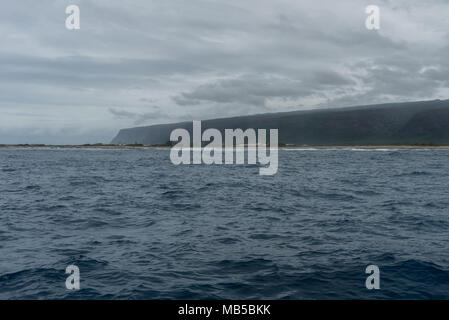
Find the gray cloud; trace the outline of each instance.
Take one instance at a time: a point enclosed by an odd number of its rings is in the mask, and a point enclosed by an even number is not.
[[[257,105],[261,107],[266,106],[267,100],[271,98],[294,99],[310,96],[330,87],[337,86],[341,88],[346,86],[355,85],[354,81],[335,72],[329,71],[317,71],[303,76],[299,79],[293,79],[275,75],[266,75],[256,74],[243,76],[233,79],[227,79],[199,86],[190,92],[185,92],[173,98],[176,103],[182,106],[196,105],[203,102],[226,103],[235,103]]]
[[[323,1],[268,0],[188,1],[151,1],[139,0],[116,2],[105,0],[77,0],[81,10],[81,30],[69,31],[64,28],[66,2],[54,0],[30,1],[3,1],[0,13],[0,35],[2,39],[0,50],[0,116],[1,143],[39,138],[48,143],[61,140],[63,134],[67,135],[67,141],[95,142],[123,127],[195,119],[201,119],[252,113],[387,102],[446,98],[449,94],[449,61],[447,57],[449,46],[449,21],[441,15],[449,9],[448,1],[438,0],[421,1],[415,0],[377,1],[381,11],[381,30],[369,32],[364,25],[366,4],[357,0]]]
[[[109,107],[109,112],[113,115],[119,118],[132,119],[134,120],[134,124],[136,125],[140,125],[144,123],[149,120],[158,120],[162,119],[167,116],[163,113],[163,111],[162,113],[158,107],[153,107],[154,110],[150,112],[138,113],[126,111],[122,109],[110,108]]]

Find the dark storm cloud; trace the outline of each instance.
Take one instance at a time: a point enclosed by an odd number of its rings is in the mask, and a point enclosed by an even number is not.
[[[67,31],[64,26],[66,2],[54,0],[33,1],[29,0],[15,1],[3,1],[0,13],[0,35],[2,39],[0,50],[0,127],[3,132],[15,132],[14,137],[20,137],[20,132],[34,132],[34,136],[45,137],[48,133],[48,142],[57,141],[63,135],[85,137],[92,131],[92,143],[106,132],[114,133],[118,128],[179,120],[201,119],[261,112],[272,112],[324,106],[337,106],[449,97],[449,61],[446,56],[449,51],[449,22],[444,15],[449,9],[447,1],[377,1],[381,11],[381,30],[373,31],[365,29],[365,3],[356,0],[324,1],[266,0],[225,1],[195,0],[146,1],[142,0],[115,2],[104,0],[77,0],[81,10],[81,30]]]

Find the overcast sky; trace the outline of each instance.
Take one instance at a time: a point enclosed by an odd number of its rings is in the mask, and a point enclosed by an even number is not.
[[[449,98],[449,0],[382,0],[372,1],[350,0],[236,0],[206,1],[192,0],[92,1],[50,0],[2,0],[0,11],[0,143],[84,143],[109,142],[120,128],[189,120],[259,113],[389,102]],[[380,6],[381,30],[375,31],[365,29],[365,7],[371,4]],[[71,4],[79,5],[81,13],[81,30],[65,29],[65,7]]]

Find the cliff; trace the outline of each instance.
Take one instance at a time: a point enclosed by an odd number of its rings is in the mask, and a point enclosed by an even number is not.
[[[202,129],[215,128],[223,132],[227,128],[232,129],[239,128],[243,129],[252,128],[279,129],[279,143],[302,145],[423,145],[449,145],[449,100],[435,100],[430,101],[375,105],[328,109],[263,114],[208,120],[202,121]],[[164,124],[124,129],[120,130],[116,137],[112,140],[111,144],[141,144],[148,145],[165,144],[169,139],[170,134],[173,129],[182,128],[192,131],[192,122],[180,122],[182,123]]]

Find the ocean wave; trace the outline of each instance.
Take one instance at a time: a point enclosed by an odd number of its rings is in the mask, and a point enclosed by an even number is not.
[[[316,148],[318,152],[279,152],[279,172],[268,180],[260,176],[253,166],[173,166],[166,150],[101,150],[104,152],[35,150],[2,150],[4,167],[16,169],[17,173],[0,172],[6,178],[1,185],[0,208],[3,222],[0,226],[0,249],[4,258],[0,266],[0,299],[174,299],[178,298],[277,299],[406,299],[449,298],[449,265],[445,248],[449,247],[446,191],[449,187],[447,153],[432,150],[422,153],[403,150],[384,152],[357,152]],[[81,291],[71,292],[65,288],[65,268],[70,264],[78,265],[81,273]],[[370,264],[377,264],[381,271],[381,290],[370,291],[365,288],[365,267]]]

